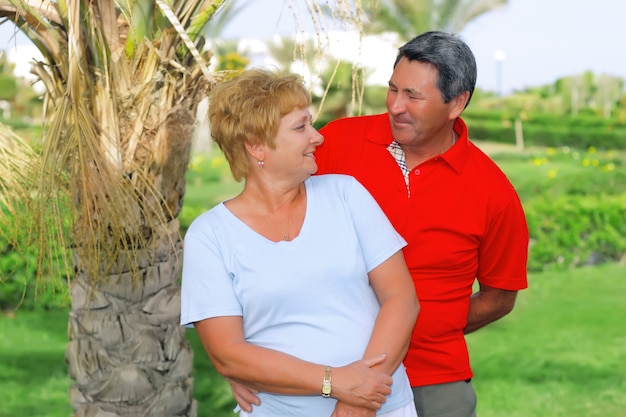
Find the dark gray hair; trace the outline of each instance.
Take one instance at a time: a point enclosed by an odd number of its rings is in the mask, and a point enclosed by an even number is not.
[[[394,64],[394,70],[400,60],[405,57],[410,61],[418,61],[424,63],[429,63],[435,67],[439,73],[437,84],[445,104],[466,91],[470,92],[466,107],[470,100],[474,91],[477,75],[477,68],[474,55],[469,47],[458,35],[437,31],[428,31],[414,38],[400,48]]]

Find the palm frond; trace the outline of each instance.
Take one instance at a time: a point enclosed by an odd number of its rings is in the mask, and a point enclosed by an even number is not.
[[[211,84],[215,84],[215,80],[209,71],[206,63],[190,37],[188,33],[170,7],[162,0],[155,0],[159,7],[168,19],[189,50],[204,75]],[[209,19],[211,15],[207,15]]]
[[[42,141],[42,162],[31,184],[39,198],[32,214],[37,218],[54,218],[49,213],[57,213],[57,227],[47,227],[39,232],[58,242],[74,241],[74,250],[90,265],[77,265],[94,278],[103,274],[102,265],[127,264],[125,270],[136,271],[141,260],[135,254],[152,236],[150,221],[165,224],[178,214],[183,189],[176,191],[174,197],[166,197],[169,174],[163,170],[176,170],[178,178],[184,177],[189,143],[172,143],[171,125],[182,122],[187,125],[184,137],[173,137],[190,141],[195,107],[213,80],[204,64],[204,59],[190,37],[181,35],[186,29],[163,1],[130,1],[115,3],[108,0],[60,0],[56,2],[15,0],[0,0],[0,17],[8,17],[35,42],[45,59],[32,67],[46,88],[46,124]],[[209,19],[211,7],[222,2],[198,1],[178,2],[196,6],[185,10],[185,21],[201,26],[201,21],[189,10],[203,12],[203,19]],[[43,259],[50,254],[42,240],[40,247]],[[59,187],[59,177],[65,178],[66,187]],[[177,156],[183,162],[171,163]],[[64,204],[71,201],[69,213]],[[55,235],[65,229],[66,236]]]
[[[458,5],[454,12],[454,17],[449,22],[445,29],[451,32],[458,33],[467,25],[467,23],[484,14],[492,10],[504,7],[508,4],[508,0],[476,0],[472,1],[465,1]]]
[[[30,197],[33,185],[32,173],[38,164],[38,154],[12,130],[7,126],[0,122],[0,216],[0,231],[6,231],[10,229],[10,224],[3,222],[6,220],[12,223],[20,209]],[[6,218],[5,215],[10,215],[10,219]]]

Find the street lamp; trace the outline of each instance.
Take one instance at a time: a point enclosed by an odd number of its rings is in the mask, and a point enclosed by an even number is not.
[[[501,50],[496,50],[494,53],[494,58],[496,62],[496,70],[497,88],[497,92],[499,99],[499,107],[502,103],[503,89],[503,63],[506,57],[505,51]]]

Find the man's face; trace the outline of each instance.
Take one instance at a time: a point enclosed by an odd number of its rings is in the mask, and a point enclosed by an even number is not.
[[[458,116],[454,109],[454,99],[449,103],[444,103],[441,93],[436,85],[438,74],[437,69],[430,64],[417,61],[410,61],[406,58],[402,58],[394,70],[390,80],[387,94],[386,103],[389,114],[393,137],[400,145],[416,145],[448,139],[450,135],[449,122]]]

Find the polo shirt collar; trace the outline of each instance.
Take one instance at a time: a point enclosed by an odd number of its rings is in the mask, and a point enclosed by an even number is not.
[[[471,145],[469,141],[467,127],[464,121],[459,117],[455,122],[453,129],[458,136],[456,143],[447,151],[441,156],[457,173],[461,173],[463,170],[467,162],[469,154],[469,148]]]
[[[458,136],[456,144],[441,156],[457,173],[461,173],[467,163],[469,151],[469,147],[472,146],[469,140],[467,127],[464,121],[459,117],[455,122],[453,129]],[[374,122],[366,130],[366,139],[371,142],[382,145],[386,148],[393,140],[388,112],[374,117]]]
[[[393,138],[390,124],[389,115],[388,113],[374,115],[372,118],[373,123],[369,124],[365,130],[365,138],[369,141],[386,147],[393,142]]]

